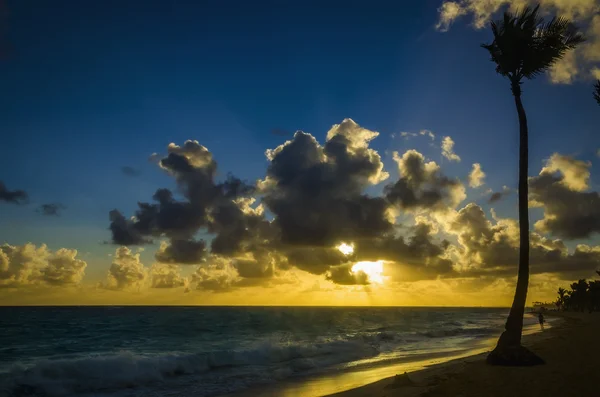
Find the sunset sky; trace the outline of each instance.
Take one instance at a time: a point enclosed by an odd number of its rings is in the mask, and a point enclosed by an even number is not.
[[[0,61],[0,96],[2,148],[0,159],[0,245],[0,304],[454,305],[507,306],[513,297],[518,251],[517,194],[518,121],[508,81],[498,75],[481,43],[492,41],[486,22],[511,6],[528,4],[527,0],[334,1],[228,2],[217,1],[77,2],[7,1],[3,15],[6,54]],[[542,0],[543,12],[571,17],[587,36],[587,42],[562,60],[549,74],[525,83],[522,94],[530,129],[531,284],[528,301],[554,299],[557,286],[593,276],[600,265],[600,110],[592,95],[592,84],[600,75],[600,0]]]

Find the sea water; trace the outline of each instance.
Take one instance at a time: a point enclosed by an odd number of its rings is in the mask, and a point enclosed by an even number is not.
[[[353,370],[401,361],[418,361],[428,357],[462,353],[501,333],[508,310],[482,308],[334,307],[0,307],[0,396],[214,396],[303,377]],[[538,319],[528,316],[525,324],[533,325]]]

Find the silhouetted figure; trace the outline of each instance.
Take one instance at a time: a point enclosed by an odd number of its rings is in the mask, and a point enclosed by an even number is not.
[[[541,309],[538,315],[538,318],[540,326],[542,331],[544,331],[544,326],[545,320],[542,312]]]

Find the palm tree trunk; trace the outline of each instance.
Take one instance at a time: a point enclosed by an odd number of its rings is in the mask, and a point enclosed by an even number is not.
[[[517,284],[513,301],[505,327],[505,330],[500,337],[496,347],[487,358],[487,362],[491,364],[508,365],[531,365],[542,364],[543,360],[521,346],[521,338],[523,326],[523,319],[527,295],[529,276],[529,229],[528,206],[528,130],[526,114],[521,101],[521,90],[519,81],[512,81],[512,89],[519,118],[520,128],[519,173],[519,212],[520,246],[519,263]]]
[[[523,319],[527,295],[529,276],[529,229],[528,206],[528,132],[527,119],[525,111],[521,101],[521,92],[520,87],[513,88],[515,102],[519,118],[520,132],[518,201],[519,217],[520,247],[518,275],[517,284],[511,309],[506,323],[505,330],[500,339],[499,344],[506,344],[510,346],[516,346],[520,345],[523,325]]]

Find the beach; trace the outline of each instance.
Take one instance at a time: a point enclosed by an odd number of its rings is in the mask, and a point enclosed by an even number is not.
[[[330,395],[337,397],[364,397],[369,396],[382,397],[403,396],[443,397],[548,396],[589,396],[598,394],[598,366],[600,362],[600,344],[597,339],[600,334],[600,313],[551,313],[547,315],[564,319],[558,325],[544,332],[524,336],[522,343],[545,360],[547,364],[533,367],[504,367],[490,366],[485,363],[485,353],[458,359],[407,374],[409,381],[394,388],[394,377],[389,377],[365,386]]]

